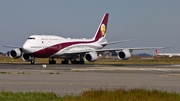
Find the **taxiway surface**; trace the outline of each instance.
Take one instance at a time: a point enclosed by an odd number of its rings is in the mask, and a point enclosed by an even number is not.
[[[82,93],[84,91],[94,89],[116,89],[120,88],[127,89],[141,88],[146,89],[152,89],[163,90],[176,92],[180,92],[180,65],[123,65],[46,65],[46,68],[41,65],[34,65],[12,64],[0,64],[0,91],[5,90],[17,92],[18,91],[26,92],[35,91],[53,92],[60,95],[72,94],[75,95]]]

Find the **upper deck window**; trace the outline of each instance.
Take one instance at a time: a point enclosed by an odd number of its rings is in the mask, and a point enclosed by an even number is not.
[[[36,40],[34,39],[36,38],[32,37],[27,38],[31,40],[32,39]]]

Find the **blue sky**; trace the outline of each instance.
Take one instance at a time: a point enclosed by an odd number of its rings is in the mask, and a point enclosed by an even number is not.
[[[134,41],[130,42],[113,45],[104,48],[131,47],[141,47],[164,46],[175,46],[175,48],[160,50],[162,52],[180,52],[179,37],[180,39],[180,0],[112,0],[114,1],[106,0],[76,0],[72,1],[64,0],[0,0],[0,51],[5,52],[12,49],[2,47],[3,45],[22,46],[26,39],[31,35],[35,34],[56,35],[64,37],[79,38],[92,38],[94,35],[104,13],[108,12],[110,14],[109,19],[106,39],[109,41],[114,41],[128,39],[134,39]],[[134,53],[140,53],[144,52],[153,54],[154,50],[147,51],[146,49],[141,51],[134,51]]]

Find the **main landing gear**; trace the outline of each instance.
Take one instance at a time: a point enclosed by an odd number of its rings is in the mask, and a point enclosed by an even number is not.
[[[49,58],[49,64],[56,64],[56,60],[55,62],[54,58]],[[68,59],[63,59],[61,62],[61,64],[68,64],[69,59],[68,61]]]
[[[82,56],[77,57],[79,58],[75,58],[71,59],[71,63],[74,64],[84,64],[84,60]]]
[[[84,64],[84,60],[82,56],[77,56],[79,57],[68,59],[67,58],[63,58],[61,62],[61,64],[69,64],[69,59],[71,61],[71,64]],[[49,58],[49,64],[56,64],[56,60],[55,62],[54,58]]]

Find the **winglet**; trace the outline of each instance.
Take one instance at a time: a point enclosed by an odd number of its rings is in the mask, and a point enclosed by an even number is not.
[[[109,13],[105,13],[98,28],[94,37],[92,38],[96,41],[97,41],[101,38],[103,38],[101,37],[105,38],[106,34],[108,21]]]

